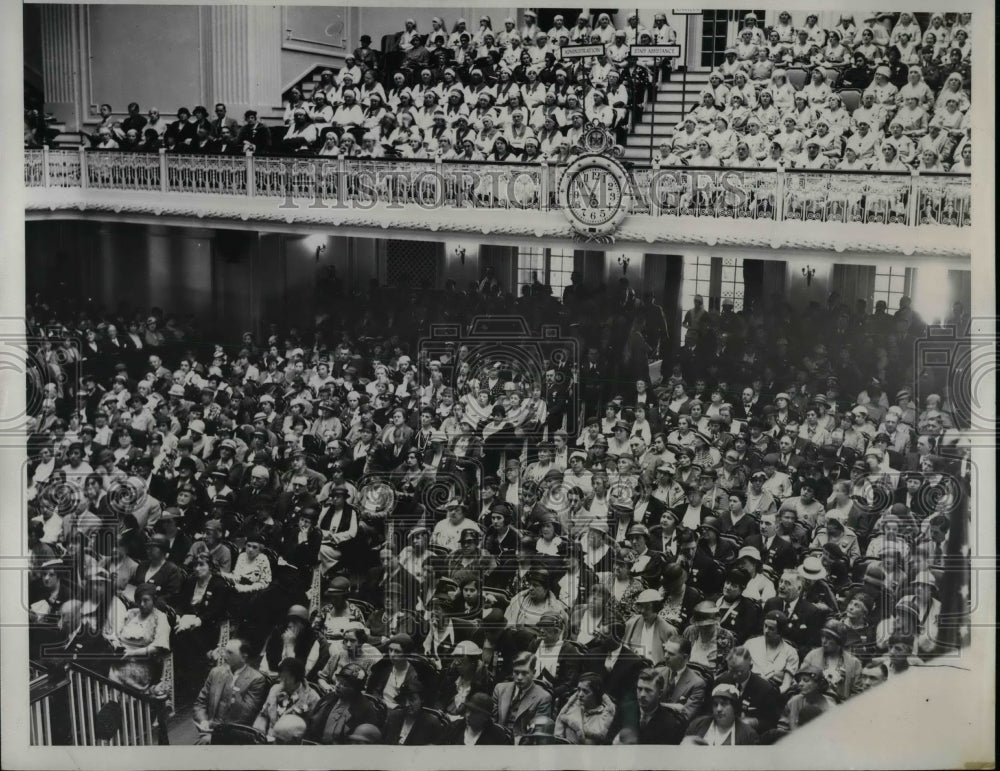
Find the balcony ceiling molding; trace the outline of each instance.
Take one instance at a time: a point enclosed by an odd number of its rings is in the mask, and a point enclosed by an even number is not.
[[[193,219],[203,227],[207,221],[227,223],[231,227],[246,227],[249,222],[279,226],[339,227],[390,232],[408,231],[441,234],[473,234],[566,241],[574,238],[568,222],[560,211],[495,210],[467,207],[434,210],[414,205],[391,207],[383,203],[364,209],[348,206],[341,208],[312,208],[306,200],[296,208],[281,208],[281,199],[132,191],[29,188],[25,190],[26,218],[51,219],[54,212],[131,214],[170,218]],[[615,235],[615,247],[644,249],[655,244],[683,244],[705,246],[816,250],[840,254],[855,252],[971,258],[971,229],[945,226],[919,227],[803,222],[720,221],[667,216],[655,217],[640,214],[627,217]]]

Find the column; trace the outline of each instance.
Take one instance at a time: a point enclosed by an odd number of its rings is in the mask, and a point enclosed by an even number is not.
[[[172,283],[173,271],[171,252],[171,229],[161,225],[151,225],[146,228],[146,246],[144,275],[147,291],[148,305],[161,307],[168,315],[174,310],[174,300]]]
[[[249,59],[249,85],[251,102],[260,108],[281,106],[282,83],[281,78],[281,45],[282,35],[280,7],[264,5],[252,5],[248,7]]]
[[[77,6],[46,4],[41,7],[41,34],[45,109],[66,123],[68,130],[79,130],[85,116],[82,110],[80,91],[80,73],[81,51]]]
[[[214,304],[213,243],[215,232],[209,229],[189,228],[176,228],[173,250],[173,271],[171,286],[173,298],[170,308],[176,308],[177,312],[192,313],[201,320],[214,323],[218,314]]]
[[[250,104],[248,37],[248,6],[219,5],[210,7],[211,33],[211,87],[210,102],[215,103],[221,102],[227,105],[229,115],[242,122],[242,113]],[[209,104],[210,117],[214,117],[213,106]]]
[[[247,108],[262,109],[279,106],[281,102],[281,33],[280,8],[268,6],[220,6],[210,6],[211,42],[211,102],[225,102],[230,115],[242,123],[243,113]]]

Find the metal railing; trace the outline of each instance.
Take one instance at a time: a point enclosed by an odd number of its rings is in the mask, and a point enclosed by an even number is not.
[[[378,205],[548,211],[558,208],[558,188],[566,167],[546,164],[302,157],[209,155],[53,149],[25,150],[25,184],[28,188],[126,190],[280,199],[286,202],[368,208]],[[942,225],[960,227],[970,225],[971,174],[708,167],[662,167],[656,164],[632,167],[632,215],[913,226]]]
[[[67,743],[77,746],[146,746],[166,743],[165,718],[162,702],[130,687],[113,681],[74,662],[51,672],[45,672],[33,665],[30,689],[30,740],[33,747]],[[161,725],[153,726],[158,717]]]

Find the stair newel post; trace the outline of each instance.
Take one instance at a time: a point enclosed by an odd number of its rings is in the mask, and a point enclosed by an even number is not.
[[[160,191],[164,193],[168,192],[169,184],[168,170],[166,150],[165,148],[159,148],[158,152],[159,156],[160,189]]]
[[[50,187],[49,163],[50,163],[49,153],[50,147],[46,144],[42,144],[42,169],[43,185],[46,189]]]
[[[648,182],[648,187],[647,192],[649,203],[650,214],[654,217],[659,217],[661,213],[660,208],[659,194],[660,176],[660,166],[661,160],[658,155],[652,158],[651,167],[651,173]]]
[[[775,221],[780,222],[784,220],[784,203],[785,197],[784,193],[785,189],[786,175],[783,165],[778,165],[776,172],[775,201]]]
[[[83,145],[79,148],[81,183],[81,188],[86,190],[89,186],[88,171],[87,162],[86,149]]]

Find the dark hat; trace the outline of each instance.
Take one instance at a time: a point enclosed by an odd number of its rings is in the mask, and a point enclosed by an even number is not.
[[[336,576],[332,581],[324,593],[325,595],[338,594],[346,594],[350,589],[350,581],[346,577],[340,576]]]
[[[135,600],[138,601],[143,595],[148,595],[154,598],[157,596],[157,588],[153,583],[146,582],[136,587],[134,594]]]
[[[777,622],[779,632],[783,630],[788,621],[788,617],[786,613],[779,609],[774,609],[765,613],[763,620],[766,621],[772,620]]]
[[[465,705],[468,710],[479,712],[491,716],[494,708],[494,701],[492,697],[485,693],[479,692],[469,694],[466,700]]]
[[[703,518],[700,525],[701,529],[709,529],[714,530],[717,534],[721,533],[721,519],[710,515]]]
[[[147,543],[147,547],[156,547],[165,550],[169,550],[170,546],[169,538],[166,535],[157,533],[150,537]]]
[[[844,644],[847,638],[847,628],[845,624],[837,619],[829,619],[824,625],[820,634],[830,636],[837,640],[840,644]]]
[[[738,569],[731,569],[726,576],[726,581],[739,585],[741,587],[745,588],[749,582],[750,578],[748,574],[743,570],[736,568]]]

